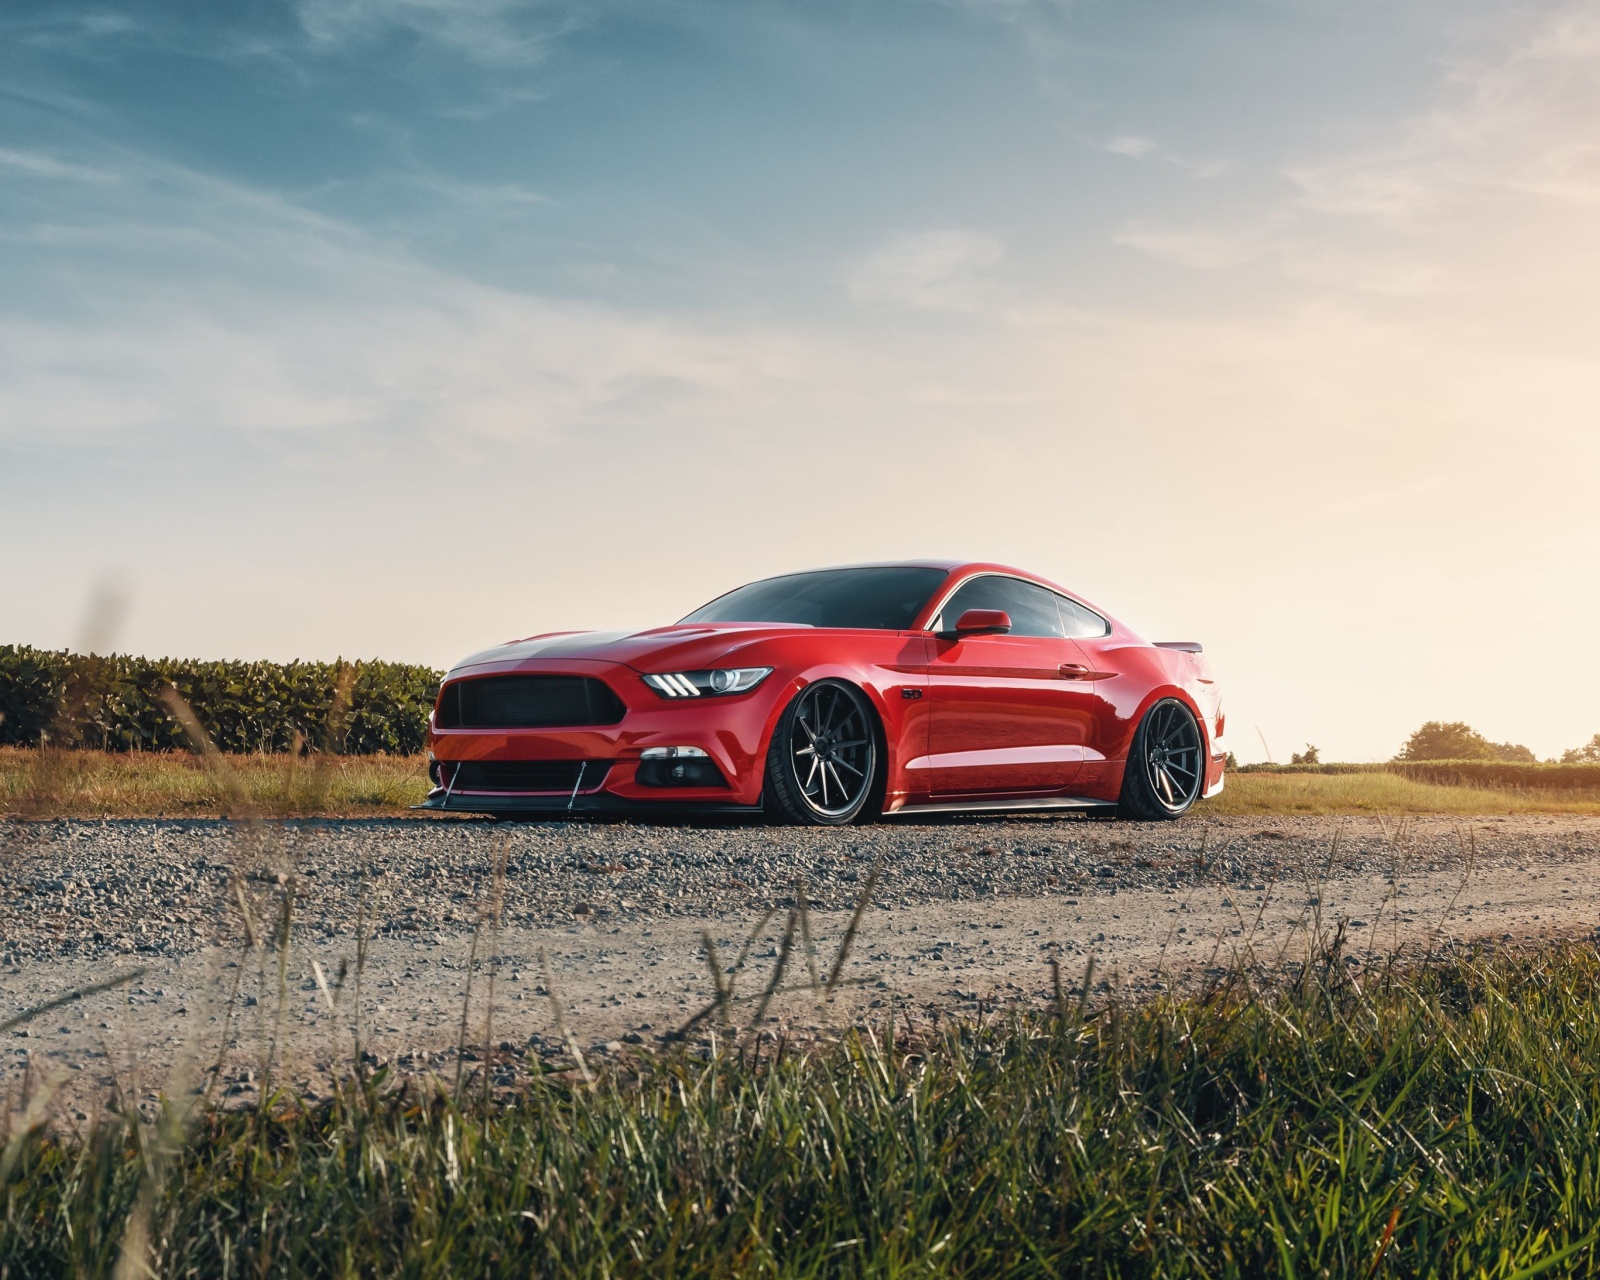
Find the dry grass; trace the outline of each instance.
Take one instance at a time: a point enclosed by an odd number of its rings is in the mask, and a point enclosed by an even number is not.
[[[0,748],[0,813],[50,817],[214,816],[229,813],[234,806],[224,782],[199,757],[186,753],[120,753],[85,750],[45,752],[21,748]],[[220,762],[256,811],[265,816],[370,816],[402,813],[426,797],[428,785],[422,756],[297,757],[283,754],[222,756]]]
[[[0,813],[45,817],[217,816],[231,811],[227,786],[197,757],[186,753],[42,752],[19,748],[0,748]],[[1446,786],[1379,772],[1341,774],[1231,773],[1224,794],[1204,804],[1203,812],[1221,815],[1331,815],[1365,813],[1426,814],[1600,814],[1600,792]],[[425,798],[428,788],[422,756],[295,757],[287,755],[232,755],[218,760],[261,816],[397,816]]]
[[[1450,786],[1416,781],[1396,774],[1380,772],[1339,774],[1237,773],[1229,774],[1223,794],[1205,803],[1202,811],[1222,815],[1328,815],[1370,813],[1401,814],[1600,814],[1600,792]]]

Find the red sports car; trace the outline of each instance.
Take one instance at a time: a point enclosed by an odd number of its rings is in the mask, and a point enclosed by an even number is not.
[[[1103,611],[1037,576],[994,564],[927,561],[834,568],[768,578],[721,595],[675,625],[631,633],[562,632],[512,642],[468,657],[446,674],[428,734],[431,809],[521,815],[682,809],[757,814],[795,823],[837,825],[886,815],[950,811],[1102,809],[1145,820],[1176,818],[1223,787],[1224,723],[1217,686],[1198,643],[1148,643]]]

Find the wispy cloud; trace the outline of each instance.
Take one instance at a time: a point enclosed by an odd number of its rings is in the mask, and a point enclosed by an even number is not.
[[[1004,244],[994,236],[975,231],[946,229],[902,235],[871,254],[856,267],[850,282],[851,293],[858,301],[939,310],[967,311],[983,305],[993,297],[995,285],[990,272],[1005,258]]]
[[[1581,5],[1524,17],[1511,45],[1496,56],[1453,66],[1433,106],[1358,147],[1287,163],[1281,171],[1292,187],[1286,196],[1234,206],[1229,216],[1178,224],[1155,218],[1130,219],[1111,235],[1114,243],[1191,270],[1219,271],[1257,261],[1275,265],[1283,282],[1336,294],[1401,298],[1544,295],[1547,306],[1534,323],[1570,325],[1568,289],[1578,263],[1600,264],[1600,231],[1593,214],[1600,201],[1600,144],[1591,137],[1600,108],[1600,19]]]
[[[1110,139],[1103,144],[1101,149],[1109,153],[1135,158],[1147,155],[1154,151],[1156,144],[1150,139],[1134,135],[1120,135]]]
[[[520,67],[545,60],[554,41],[580,23],[576,6],[528,0],[298,0],[296,7],[303,28],[314,43],[326,47],[375,40],[399,33],[411,35],[455,52],[487,67]]]
[[[1136,160],[1153,159],[1173,166],[1197,178],[1206,179],[1215,178],[1226,171],[1227,165],[1220,160],[1210,159],[1198,160],[1162,149],[1153,139],[1137,135],[1125,134],[1116,136],[1098,145],[1099,151]]]
[[[484,285],[421,263],[359,229],[268,194],[162,162],[123,155],[120,179],[93,210],[79,201],[74,219],[36,228],[26,239],[32,279],[13,278],[0,322],[0,438],[92,442],[130,433],[148,439],[199,431],[219,440],[246,432],[340,434],[528,442],[559,437],[621,401],[645,395],[662,400],[669,418],[701,396],[738,399],[794,362],[793,341],[765,332],[728,332],[641,313],[556,301]],[[55,270],[96,263],[94,296],[48,297]]]
[[[1136,222],[1126,226],[1113,235],[1112,242],[1185,267],[1200,270],[1220,270],[1244,264],[1261,256],[1262,248],[1258,236],[1244,231],[1203,228],[1177,228],[1146,222]]]
[[[30,150],[26,151],[0,148],[0,167],[35,178],[96,182],[116,181],[116,175],[108,170],[72,162],[46,152]]]
[[[1593,139],[1594,121],[1600,118],[1600,19],[1591,6],[1578,4],[1537,13],[1515,47],[1498,58],[1455,66],[1441,103],[1407,123],[1394,141],[1370,151],[1290,166],[1286,173],[1300,188],[1299,204],[1315,212],[1403,221],[1436,216],[1441,209],[1512,192],[1587,205],[1600,202],[1600,144]]]

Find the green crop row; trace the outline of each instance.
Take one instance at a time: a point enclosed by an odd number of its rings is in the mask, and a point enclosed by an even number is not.
[[[258,662],[151,659],[121,655],[103,657],[0,644],[0,745],[37,746],[42,742],[114,750],[166,750],[186,746],[185,734],[163,700],[163,691],[173,688],[187,702],[215,745],[224,752],[287,752],[299,743],[347,754],[416,753],[423,748],[428,717],[443,674],[427,667],[388,662]]]
[[[1341,763],[1286,765],[1262,764],[1243,766],[1238,772],[1254,773],[1335,775],[1339,774],[1392,773],[1420,782],[1452,786],[1550,791],[1600,791],[1600,764],[1518,763],[1483,761],[1393,761],[1377,763]]]

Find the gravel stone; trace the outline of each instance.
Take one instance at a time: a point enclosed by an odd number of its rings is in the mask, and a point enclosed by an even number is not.
[[[0,964],[11,969],[41,957],[179,956],[238,939],[242,898],[258,936],[280,927],[285,899],[292,896],[291,928],[297,940],[352,936],[363,917],[374,936],[412,937],[443,945],[472,932],[493,903],[496,860],[504,856],[505,877],[498,890],[502,925],[528,927],[578,922],[604,931],[662,918],[698,918],[791,905],[800,881],[813,910],[851,910],[876,867],[875,907],[889,910],[926,903],[1054,896],[1064,907],[1119,892],[1158,890],[1180,895],[1200,884],[1258,892],[1354,871],[1391,878],[1461,866],[1470,850],[1479,866],[1544,867],[1593,855],[1597,823],[1585,818],[1368,819],[1207,817],[1202,812],[1172,824],[1135,824],[1078,818],[904,820],[840,829],[727,825],[567,822],[504,824],[464,819],[308,820],[253,827],[202,819],[9,822],[0,827]]]

